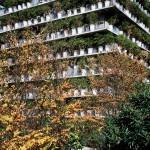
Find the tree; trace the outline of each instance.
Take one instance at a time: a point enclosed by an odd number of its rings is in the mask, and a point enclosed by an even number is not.
[[[150,86],[148,85],[143,85],[137,87],[137,92],[129,98],[128,103],[124,104],[123,105],[120,109],[120,111],[118,114],[111,117],[107,118],[101,133],[100,140],[100,141],[104,141],[102,148],[103,149],[107,149],[114,150],[114,149],[118,150],[122,149],[127,150],[133,149],[138,150],[148,150],[150,146]]]
[[[144,66],[126,56],[116,52],[96,57],[92,57],[86,58],[82,57],[73,61],[69,59],[65,59],[62,61],[55,59],[56,51],[53,50],[49,44],[43,43],[42,39],[46,36],[42,32],[37,35],[29,30],[19,34],[19,37],[13,33],[4,36],[3,41],[9,45],[10,49],[1,49],[1,53],[0,58],[1,62],[0,71],[0,91],[1,95],[0,106],[0,135],[1,137],[0,146],[2,150],[8,149],[12,150],[17,149],[26,150],[33,149],[58,149],[81,148],[86,145],[93,147],[97,146],[97,142],[94,138],[95,133],[100,130],[103,125],[103,119],[100,111],[106,112],[108,108],[112,109],[112,105],[114,106],[118,100],[125,99],[129,93],[135,92],[133,86],[135,81],[140,82],[147,77],[147,72]],[[93,69],[97,68],[102,71],[98,77],[88,74],[88,84],[86,78],[80,78],[80,82],[76,79],[72,82],[66,79],[59,78],[59,73],[67,69],[68,64],[74,64],[78,62],[81,68]],[[79,89],[79,83],[84,83],[88,88],[99,90],[98,91],[97,95],[92,95],[91,92],[87,93],[91,97],[75,98],[70,98],[69,93],[73,93],[75,89]],[[99,115],[92,116],[87,110],[96,111]],[[83,117],[79,117],[75,115],[80,112],[85,112]],[[113,88],[113,93],[109,93],[108,86]],[[78,41],[79,45],[84,45],[84,41]],[[17,40],[21,38],[24,39],[24,42]],[[96,67],[95,64],[99,64]],[[65,41],[64,43],[63,42],[65,48]]]

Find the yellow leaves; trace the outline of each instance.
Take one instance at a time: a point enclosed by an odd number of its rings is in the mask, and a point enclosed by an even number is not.
[[[34,135],[35,138],[38,137],[42,136],[44,134],[42,133],[38,133]]]
[[[7,115],[0,115],[0,122],[1,122],[5,124],[11,123],[13,120],[13,118]]]
[[[8,125],[6,129],[6,131],[10,131],[14,128],[10,125]]]
[[[6,108],[8,105],[7,103],[6,103],[2,105],[2,109]]]
[[[18,136],[20,132],[18,130],[14,132],[14,137],[17,137]]]

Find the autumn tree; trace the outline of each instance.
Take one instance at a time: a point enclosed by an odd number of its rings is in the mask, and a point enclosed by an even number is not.
[[[4,43],[7,43],[8,48],[1,49],[0,86],[1,84],[0,119],[0,131],[1,140],[0,145],[1,149],[18,149],[24,150],[27,149],[60,149],[81,148],[86,145],[92,147],[96,147],[96,141],[93,139],[95,132],[101,130],[106,110],[111,112],[113,107],[116,112],[116,104],[119,101],[125,100],[129,93],[134,93],[134,81],[141,82],[147,77],[147,72],[144,66],[136,61],[115,51],[111,53],[94,57],[79,59],[75,61],[67,59],[62,60],[56,59],[56,53],[52,48],[51,43],[43,43],[42,39],[45,38],[44,31],[37,35],[30,30],[28,31],[24,31],[19,37],[13,33],[6,35],[3,39]],[[99,74],[95,76],[90,71],[87,77],[87,81],[82,78],[79,80],[64,78],[61,77],[60,72],[66,70],[69,64],[74,64],[80,62],[81,68],[85,67],[89,69],[97,70]],[[80,88],[81,82],[84,82],[87,87],[91,89],[96,89],[94,94],[90,91],[86,92],[84,97],[78,97],[74,98],[69,94]],[[90,115],[89,110],[97,113],[97,115]],[[80,116],[76,115],[81,112],[85,115]],[[17,40],[21,37],[23,41]]]

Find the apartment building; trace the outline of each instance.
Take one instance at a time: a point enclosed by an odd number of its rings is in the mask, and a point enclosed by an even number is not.
[[[0,8],[0,35],[2,36],[14,31],[18,33],[23,31],[28,28],[31,28],[38,33],[42,27],[49,26],[46,34],[42,40],[43,43],[49,44],[53,43],[54,49],[57,44],[55,55],[49,54],[46,59],[50,60],[54,58],[58,60],[72,60],[86,58],[93,56],[104,55],[111,52],[115,49],[127,55],[129,54],[133,60],[136,57],[137,51],[149,53],[150,47],[150,7],[145,6],[141,0],[130,0],[127,5],[126,0],[94,0],[96,1],[88,0],[82,1],[78,0],[74,1],[69,0],[67,5],[66,0],[26,0],[24,4],[19,1],[14,3],[6,3],[3,1]],[[79,79],[79,83],[90,74],[94,76],[100,76],[102,71],[96,68],[80,68],[77,62],[72,65],[68,65],[67,69],[57,73],[57,77],[60,79]],[[68,94],[70,98],[82,98],[99,95],[99,90],[94,88],[92,89],[83,85]],[[24,74],[16,78],[11,74],[7,76],[7,81],[11,84],[18,82],[25,83],[29,83],[33,81],[32,75]],[[61,41],[68,43],[72,40],[73,41],[80,40],[71,50],[63,45],[61,45]],[[34,99],[36,96],[36,92],[30,91],[32,92],[24,93],[24,99]],[[18,65],[18,61],[8,56],[7,61],[12,68]],[[1,50],[8,50],[12,48],[10,44],[1,41]],[[25,43],[25,39],[20,38],[15,46],[18,47]],[[150,60],[144,61],[141,59],[146,67],[149,67]],[[56,79],[56,74],[52,74],[46,77]],[[122,44],[122,41],[117,40],[119,36],[122,40],[128,44]],[[129,44],[136,50],[131,52]],[[39,55],[37,59],[40,61],[43,57]],[[112,91],[111,87],[107,87],[107,91]],[[99,37],[100,42],[96,41],[96,37]],[[101,41],[102,38],[107,40]],[[61,47],[64,49],[60,51]],[[80,116],[85,115],[81,113]],[[80,44],[83,40],[83,44]],[[111,41],[109,38],[110,35]]]

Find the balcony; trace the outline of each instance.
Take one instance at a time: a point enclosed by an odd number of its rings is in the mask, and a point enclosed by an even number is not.
[[[120,11],[127,17],[131,20],[137,25],[149,34],[150,34],[150,29],[143,24],[145,23],[143,23],[135,17],[127,10],[123,8],[123,6],[118,3],[114,0],[109,1],[107,0],[103,3],[102,2],[98,2],[97,4],[88,5],[84,7],[77,8],[72,10],[63,11],[63,10],[57,13],[53,11],[48,14],[45,16],[39,16],[30,20],[16,23],[14,26],[10,26],[10,25],[2,27],[1,26],[0,33],[3,33],[9,31],[18,29],[27,27],[41,24],[46,23],[50,21],[53,21],[63,19],[69,17],[70,17],[87,13],[94,12],[92,11],[104,10],[110,8],[116,8]]]

